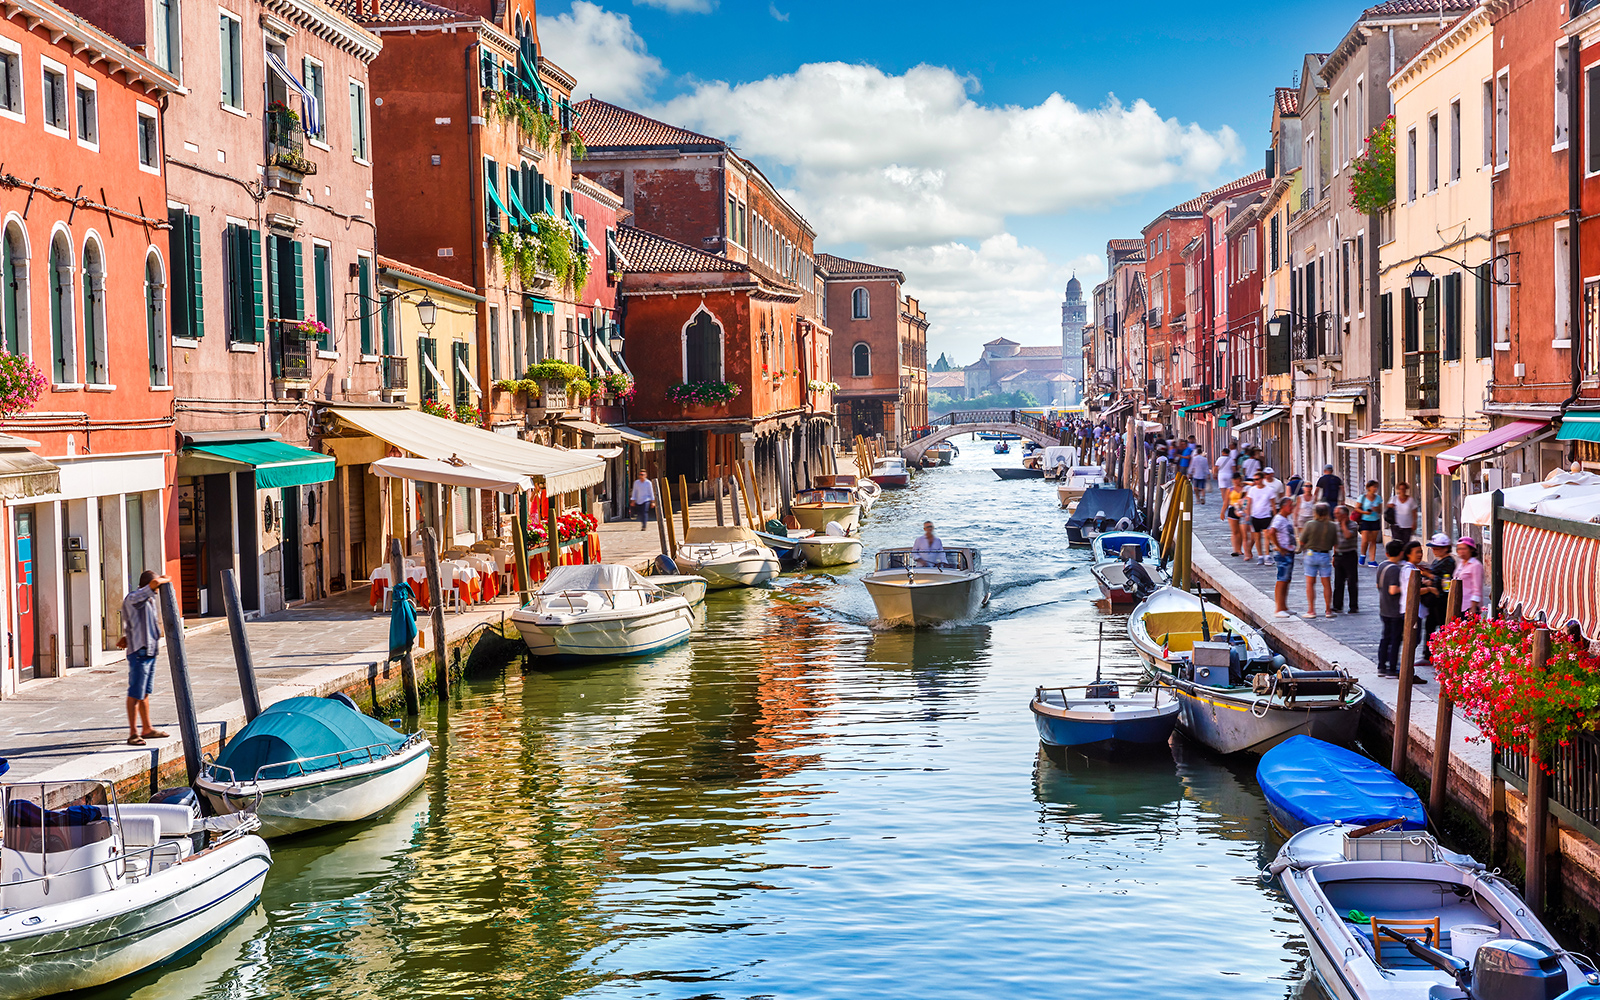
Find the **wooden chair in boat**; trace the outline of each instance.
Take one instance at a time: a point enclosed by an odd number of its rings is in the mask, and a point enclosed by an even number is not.
[[[1402,944],[1381,934],[1379,929],[1386,928],[1403,936],[1419,938],[1426,944],[1434,948],[1443,950],[1446,946],[1441,942],[1440,927],[1440,918],[1418,919],[1394,919],[1375,917],[1369,917],[1376,962],[1381,967],[1386,967],[1383,956],[1385,942],[1393,953],[1396,949],[1408,960],[1412,957]]]

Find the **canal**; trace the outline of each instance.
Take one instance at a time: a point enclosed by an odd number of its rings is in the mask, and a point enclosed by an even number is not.
[[[1276,850],[1250,760],[1222,762],[1175,738],[1170,755],[1121,763],[1041,755],[1027,704],[1034,686],[1091,680],[1103,621],[1105,674],[1132,681],[1139,673],[1118,617],[1098,609],[1085,553],[1068,549],[1050,485],[996,480],[989,467],[1019,461],[965,439],[956,466],[921,473],[910,490],[887,494],[863,527],[868,550],[909,543],[927,517],[947,544],[977,544],[994,576],[994,601],[979,620],[938,631],[873,630],[861,570],[786,576],[771,589],[713,594],[693,643],[641,663],[534,673],[462,685],[448,711],[423,720],[437,747],[427,783],[392,815],[356,828],[278,842],[262,905],[202,953],[93,997],[820,998],[1261,998],[1297,995],[1305,951],[1291,909],[1257,872]]]

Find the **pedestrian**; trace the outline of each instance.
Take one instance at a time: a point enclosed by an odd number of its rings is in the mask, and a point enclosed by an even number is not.
[[[1309,482],[1302,481],[1299,492],[1295,497],[1296,504],[1294,517],[1297,532],[1302,530],[1313,518],[1317,501],[1314,488]]]
[[[1379,566],[1376,580],[1379,596],[1379,611],[1382,627],[1379,649],[1378,673],[1382,676],[1398,676],[1399,649],[1403,635],[1402,572],[1401,564],[1404,545],[1397,540],[1391,540],[1386,547],[1387,560]]]
[[[1327,503],[1316,502],[1311,504],[1313,515],[1298,532],[1299,547],[1307,554],[1305,562],[1307,618],[1317,619],[1317,607],[1315,593],[1317,579],[1322,581],[1324,617],[1333,618],[1332,600],[1333,551],[1338,541],[1337,529],[1330,516],[1331,509]]]
[[[1228,522],[1232,547],[1231,556],[1239,557],[1245,554],[1247,540],[1245,495],[1242,489],[1231,482],[1222,492],[1223,498],[1223,507],[1222,518]]]
[[[160,640],[158,598],[159,588],[170,581],[166,578],[146,569],[141,574],[138,587],[124,597],[121,607],[123,634],[117,644],[118,648],[125,649],[129,672],[126,706],[129,729],[128,745],[143,746],[148,739],[166,737],[168,733],[154,728],[150,719],[149,698],[153,690],[154,665],[159,649]]]
[[[1189,464],[1189,474],[1198,505],[1205,505],[1206,501],[1205,497],[1207,484],[1210,473],[1210,463],[1204,453],[1203,446],[1195,445]]]
[[[1362,535],[1362,542],[1360,548],[1360,565],[1378,565],[1381,544],[1383,504],[1379,492],[1379,483],[1375,480],[1370,480],[1366,485],[1363,496],[1358,499],[1360,516],[1358,525]]]
[[[1219,493],[1226,496],[1234,484],[1235,462],[1235,454],[1234,449],[1226,449],[1217,457],[1214,467]]]
[[[1412,496],[1409,484],[1403,480],[1396,484],[1394,494],[1390,497],[1385,509],[1384,520],[1390,525],[1392,537],[1404,543],[1408,543],[1412,540],[1417,523],[1418,501]]]
[[[1276,491],[1266,484],[1264,476],[1257,476],[1253,484],[1246,492],[1250,525],[1250,533],[1247,539],[1246,553],[1264,566],[1268,564],[1269,543],[1266,536],[1271,525],[1277,497]]]
[[[1455,585],[1462,587],[1460,605],[1462,614],[1479,614],[1482,606],[1482,591],[1485,568],[1478,555],[1478,547],[1476,541],[1469,536],[1463,536],[1458,541],[1456,547],[1457,564],[1455,575]]]
[[[1332,610],[1336,612],[1348,611],[1352,615],[1359,612],[1358,589],[1358,551],[1362,538],[1348,506],[1340,505],[1334,509],[1334,525],[1337,532],[1333,556],[1333,591]],[[1348,593],[1348,610],[1344,605]]]
[[[1246,481],[1253,481],[1263,466],[1258,456],[1258,450],[1253,447],[1246,450],[1244,459],[1241,467]]]
[[[1422,566],[1423,584],[1420,601],[1426,613],[1421,642],[1424,660],[1432,663],[1428,645],[1431,635],[1444,624],[1449,590],[1455,570],[1456,562],[1452,553],[1453,547],[1450,538],[1441,532],[1433,535],[1428,542],[1431,558]]]
[[[1292,517],[1295,502],[1293,498],[1284,498],[1278,502],[1278,513],[1270,522],[1270,534],[1276,569],[1275,598],[1275,618],[1294,618],[1294,614],[1287,609],[1287,599],[1292,576],[1297,543],[1294,523]]]
[[[640,467],[636,474],[636,479],[632,487],[630,500],[639,519],[641,531],[645,531],[653,511],[655,498],[653,485],[648,478],[644,469]]]
[[[1421,570],[1424,553],[1424,547],[1420,541],[1413,540],[1403,543],[1401,562],[1401,602],[1409,601],[1406,594],[1409,587],[1414,586],[1419,588],[1418,624],[1419,628],[1422,609],[1420,602],[1420,590],[1423,578]],[[1422,684],[1427,682],[1413,673],[1413,683]],[[1406,605],[1402,603],[1402,614]],[[1410,582],[1414,576],[1417,582]],[[1414,661],[1413,667],[1420,665]]]
[[[1342,479],[1336,475],[1332,464],[1326,464],[1323,469],[1323,475],[1315,482],[1320,501],[1329,505],[1330,509],[1340,506],[1344,498],[1344,484]]]

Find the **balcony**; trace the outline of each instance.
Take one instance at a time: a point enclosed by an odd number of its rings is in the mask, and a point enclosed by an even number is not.
[[[297,192],[306,177],[317,173],[317,165],[305,156],[305,132],[298,115],[288,108],[276,107],[267,113],[267,143],[266,160],[268,185],[278,189]]]
[[[1422,414],[1436,414],[1439,408],[1439,355],[1437,351],[1419,351],[1407,353],[1404,359],[1406,409],[1410,412]]]
[[[315,346],[295,335],[285,335],[279,340],[275,364],[274,390],[276,398],[302,398],[311,387],[310,355]]]
[[[409,386],[409,380],[407,358],[403,355],[383,355],[380,360],[380,371],[384,395],[390,402],[403,398]]]

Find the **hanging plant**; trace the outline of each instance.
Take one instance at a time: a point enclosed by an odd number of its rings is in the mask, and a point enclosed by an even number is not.
[[[838,392],[841,387],[838,383],[812,380],[808,382],[808,390],[815,393],[830,392]]]
[[[310,341],[321,341],[331,333],[331,329],[327,325],[315,320],[296,320],[283,322],[280,327],[282,333],[287,337]]]
[[[456,421],[470,425],[481,425],[484,415],[479,407],[469,406],[455,409],[453,416]]]
[[[569,155],[572,160],[582,160],[587,158],[587,150],[586,145],[580,132],[574,129],[567,133],[569,145]]]
[[[1396,196],[1395,119],[1391,114],[1369,136],[1364,150],[1354,158],[1350,194],[1353,207],[1365,214],[1376,214],[1394,205]]]
[[[559,131],[554,118],[537,103],[526,96],[503,90],[487,89],[483,92],[484,119],[514,125],[524,142],[542,150],[550,149]]]
[[[740,395],[741,389],[738,384],[730,381],[706,381],[702,382],[679,383],[669,386],[665,394],[669,401],[685,405],[715,405],[728,402]]]
[[[48,379],[42,370],[26,357],[0,352],[0,418],[10,418],[33,409],[42,394],[48,386]]]
[[[635,381],[631,375],[623,373],[607,373],[602,380],[605,390],[624,402],[631,401],[636,394],[637,388]]]

